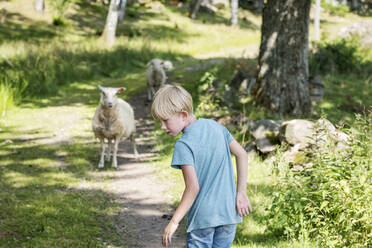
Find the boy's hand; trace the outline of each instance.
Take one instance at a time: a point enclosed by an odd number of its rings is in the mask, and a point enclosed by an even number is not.
[[[248,215],[248,214],[252,212],[252,208],[248,198],[246,194],[246,193],[241,192],[237,192],[236,201],[236,205],[237,211],[239,215],[239,216],[243,217]]]
[[[171,243],[171,239],[174,233],[177,230],[178,226],[179,225],[172,220],[171,220],[167,226],[164,230],[162,237],[162,243],[163,247],[169,247],[167,246]]]

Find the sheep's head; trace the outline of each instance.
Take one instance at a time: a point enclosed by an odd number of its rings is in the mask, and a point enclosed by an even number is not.
[[[173,69],[173,65],[171,61],[165,60],[167,61],[162,61],[162,63],[161,63],[163,68],[166,70],[168,70]]]
[[[100,104],[107,108],[111,108],[115,106],[117,103],[118,98],[117,97],[117,93],[123,92],[126,89],[124,88],[115,88],[103,87],[99,85],[98,87],[101,91],[101,93]]]

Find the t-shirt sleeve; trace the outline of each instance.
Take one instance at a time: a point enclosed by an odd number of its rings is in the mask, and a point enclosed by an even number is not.
[[[231,134],[226,127],[223,126],[223,130],[225,138],[225,139],[227,142],[227,144],[230,144],[234,139],[234,138]]]
[[[181,166],[184,165],[194,165],[194,155],[192,151],[189,146],[182,142],[176,142],[174,148],[173,156],[171,166],[172,168],[181,169]]]

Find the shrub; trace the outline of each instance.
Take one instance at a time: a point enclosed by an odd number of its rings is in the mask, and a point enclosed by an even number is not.
[[[213,68],[212,70],[208,71],[205,72],[200,79],[199,82],[197,89],[197,95],[199,96],[198,101],[196,101],[197,106],[196,109],[196,114],[199,116],[210,116],[217,111],[219,106],[214,96],[210,91],[213,86],[213,83],[216,79],[216,72],[217,68]]]
[[[53,25],[58,26],[64,26],[66,25],[66,21],[63,17],[59,16],[55,16],[54,18],[53,16]]]
[[[356,74],[363,73],[364,68],[369,65],[363,61],[363,57],[359,48],[359,42],[357,37],[349,39],[344,39],[336,40],[331,42],[317,43],[314,51],[310,56],[310,71],[312,74],[316,74],[320,73],[324,74],[329,73],[341,73],[339,74],[355,73]]]
[[[348,130],[351,140],[349,148],[338,151],[334,148],[335,144],[326,144],[324,148],[310,150],[306,159],[314,165],[301,171],[296,171],[287,167],[281,169],[281,179],[276,188],[268,220],[269,229],[279,235],[284,235],[292,239],[300,239],[308,237],[319,241],[321,247],[372,247],[372,210],[370,206],[372,198],[372,172],[371,168],[372,160],[371,148],[372,142],[372,116],[362,117],[358,116],[354,127]]]
[[[66,19],[64,18],[70,7],[73,0],[52,0],[54,1],[50,1],[54,14],[53,21],[53,25],[58,26],[65,26],[66,24]]]
[[[30,46],[24,53],[24,55],[16,55],[10,60],[11,65],[0,61],[0,82],[11,86],[14,91],[15,101],[19,102],[24,98],[43,97],[55,95],[62,86],[68,85],[73,82],[89,81],[99,78],[117,78],[135,70],[142,70],[150,59],[156,56],[161,56],[167,59],[174,59],[171,54],[156,54],[151,47],[146,44],[132,42],[122,46],[116,46],[115,49],[107,50],[104,48],[98,48],[99,43],[89,43],[78,45],[70,43],[67,47],[66,43],[58,41],[54,41],[47,44],[43,44],[43,49],[39,49],[39,46]],[[131,60],[123,59],[124,58],[132,58]]]
[[[337,16],[344,17],[350,10],[348,6],[341,4],[335,5],[328,3],[324,1],[322,1],[321,6],[324,10],[332,15]]]

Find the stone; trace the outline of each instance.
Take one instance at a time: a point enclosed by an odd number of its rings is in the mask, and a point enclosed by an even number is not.
[[[297,145],[298,143],[300,150],[306,148],[308,145],[310,140],[313,135],[314,131],[313,132],[314,123],[311,121],[299,119],[295,119],[293,120],[284,122],[281,126],[280,128],[280,132],[279,136],[281,140],[287,143],[293,145]]]
[[[256,146],[259,151],[265,154],[265,153],[269,153],[275,150],[277,148],[272,144],[271,143],[269,139],[265,137],[262,137],[255,140]]]

